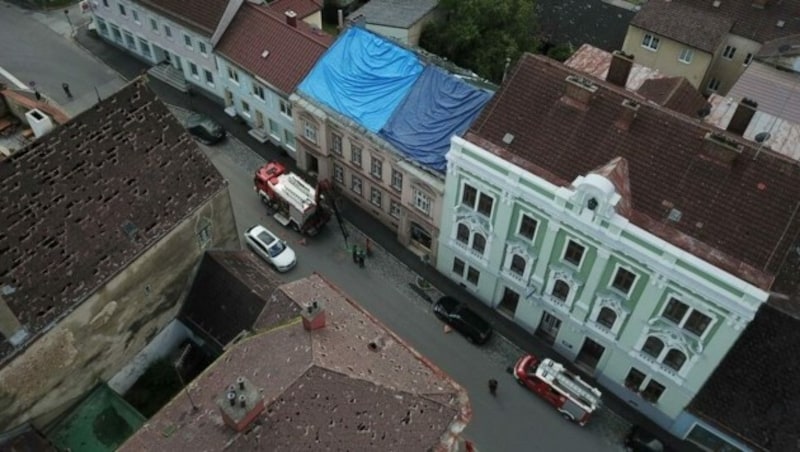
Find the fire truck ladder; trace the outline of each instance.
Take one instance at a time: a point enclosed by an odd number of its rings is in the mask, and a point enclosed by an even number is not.
[[[314,189],[294,174],[291,173],[284,176],[281,182],[285,183],[285,189],[283,192],[299,210],[304,211],[313,205],[314,193]]]
[[[550,360],[550,363],[541,363],[548,368],[548,373],[552,373],[555,384],[563,391],[569,394],[579,402],[586,405],[592,409],[596,408],[599,397],[593,390],[586,387],[586,383],[581,380],[580,377],[574,376],[566,371],[563,366]]]

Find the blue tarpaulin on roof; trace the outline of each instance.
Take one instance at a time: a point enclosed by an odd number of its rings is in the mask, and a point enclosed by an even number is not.
[[[427,66],[402,103],[394,112],[379,134],[379,135],[413,160],[435,170],[443,172],[446,168],[445,155],[449,149],[450,139],[453,135],[463,135],[491,97],[491,93],[475,88],[459,79],[449,75],[435,66]]]
[[[345,115],[375,133],[381,129],[416,81],[423,69],[415,54],[403,48],[358,27],[350,27],[321,58],[299,86],[299,91]]]

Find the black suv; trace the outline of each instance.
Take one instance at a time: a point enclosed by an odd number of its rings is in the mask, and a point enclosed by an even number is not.
[[[471,342],[478,344],[483,344],[487,342],[491,336],[492,332],[490,325],[483,319],[460,302],[452,297],[445,296],[439,299],[433,306],[433,311],[436,317],[449,325],[464,336]]]
[[[188,117],[185,127],[189,133],[202,143],[209,145],[219,142],[226,136],[226,133],[222,126],[209,117],[198,113],[194,113]]]

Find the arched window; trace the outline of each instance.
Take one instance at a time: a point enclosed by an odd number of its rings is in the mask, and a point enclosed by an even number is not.
[[[526,263],[525,259],[521,256],[516,254],[512,256],[510,267],[510,271],[520,276],[524,274]]]
[[[679,371],[682,367],[686,360],[686,355],[682,352],[676,349],[670,349],[664,358],[663,363],[674,370]]]
[[[608,307],[603,307],[600,311],[597,318],[597,323],[609,329],[612,328],[617,319],[617,315],[615,311]]]
[[[459,223],[457,229],[457,240],[462,243],[467,244],[469,243],[469,239],[470,233],[469,229],[464,223]]]
[[[557,280],[553,286],[552,295],[558,299],[564,301],[566,301],[570,291],[570,287],[567,283],[562,280]]]
[[[485,237],[479,233],[475,233],[473,239],[472,248],[477,252],[482,255],[485,251],[486,241]]]
[[[655,358],[659,357],[664,347],[663,341],[653,336],[647,337],[647,339],[643,347],[642,346],[642,351],[651,356]]]

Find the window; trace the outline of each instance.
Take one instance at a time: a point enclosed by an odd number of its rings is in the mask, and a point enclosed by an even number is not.
[[[122,35],[119,28],[115,25],[111,24],[113,25],[110,26],[113,37],[116,42],[121,43],[122,41]]]
[[[310,141],[316,144],[317,142],[317,129],[315,125],[308,121],[304,121],[304,137]]]
[[[382,194],[380,190],[378,188],[372,187],[371,190],[371,195],[370,199],[371,203],[377,207],[381,207],[382,205]]]
[[[643,352],[652,357],[658,359],[660,356],[664,348],[664,344],[661,340],[653,336],[649,336],[645,342],[642,348]]]
[[[510,271],[515,274],[519,276],[523,276],[526,266],[526,260],[522,256],[514,254],[511,259]]]
[[[745,58],[743,64],[744,66],[748,66],[752,61],[753,57],[753,54],[752,53],[748,53]]]
[[[675,298],[671,298],[668,303],[662,315],[662,316],[675,323],[680,325],[683,320],[689,308],[688,306]]]
[[[126,45],[129,49],[136,50],[136,42],[133,36],[130,32],[124,30],[125,42]]]
[[[353,145],[351,145],[351,162],[356,166],[360,167],[361,165],[362,155],[362,151],[360,147]]]
[[[428,215],[430,214],[431,198],[425,193],[417,189],[414,189],[414,206],[419,210]]]
[[[556,298],[562,301],[566,301],[570,291],[570,288],[568,284],[562,280],[557,280],[554,285],[552,291],[552,295]]]
[[[490,218],[493,204],[493,199],[487,195],[481,192],[478,205],[478,212]]]
[[[342,142],[342,137],[332,132],[331,139],[331,153],[341,156],[343,152],[342,147],[343,149]]]
[[[715,434],[700,425],[695,424],[689,433],[686,439],[691,442],[701,446],[702,450],[706,450],[718,452],[741,452],[740,448],[734,446]]]
[[[249,103],[245,102],[247,101],[242,100],[241,102],[242,110],[243,114],[248,117],[251,115],[251,111]]]
[[[637,369],[632,367],[625,379],[624,385],[628,388],[634,391],[638,391],[641,386],[646,378],[646,375]]]
[[[472,249],[483,256],[485,250],[486,244],[486,239],[481,233],[476,233],[473,237]]]
[[[253,95],[263,101],[266,99],[265,92],[263,87],[257,84],[253,84]]]
[[[656,51],[658,48],[660,39],[650,34],[645,34],[642,42],[642,46],[650,50]]]
[[[461,200],[462,204],[474,209],[475,204],[477,197],[477,189],[469,185],[465,184],[464,187]]]
[[[108,36],[108,27],[106,23],[106,22],[101,19],[97,18],[96,20],[98,29],[102,35]]]
[[[333,166],[334,172],[334,180],[339,183],[344,183],[344,174],[342,166],[338,164],[334,164]]]
[[[725,58],[729,59],[733,59],[734,56],[736,51],[736,48],[732,46],[728,45],[727,45],[724,50],[722,56]]]
[[[702,336],[710,324],[712,319],[708,316],[698,311],[693,310],[689,316],[688,319],[683,326],[683,328],[698,336]]]
[[[467,281],[476,286],[478,285],[480,274],[480,272],[474,268],[470,266],[467,272]]]
[[[455,256],[453,263],[452,272],[458,275],[463,277],[464,272],[465,268],[465,262],[460,259],[456,257]]]
[[[294,150],[295,148],[295,137],[292,132],[288,129],[284,129],[284,144],[290,149]]]
[[[151,28],[154,32],[158,33],[159,27],[158,29],[158,24],[155,18],[150,18],[150,26]]]
[[[641,394],[644,399],[654,403],[658,401],[665,389],[665,387],[656,381],[651,379]]]
[[[611,329],[613,328],[613,326],[617,319],[617,315],[615,311],[608,307],[603,307],[600,311],[597,318],[596,322],[606,328]]]
[[[103,0],[103,4],[105,7],[109,7],[109,1],[107,0]]]
[[[292,116],[292,108],[290,103],[282,99],[281,99],[279,103],[280,103],[280,113],[289,118],[293,117]]]
[[[137,11],[134,9],[132,9],[131,12],[133,20],[138,24],[140,23],[140,21],[138,11]]]
[[[139,38],[139,45],[141,53],[145,56],[149,58],[151,57],[151,51],[149,43],[145,39],[141,38]]]
[[[573,264],[579,266],[582,260],[584,254],[585,248],[581,245],[571,240],[569,240],[564,256],[564,260]]]
[[[392,167],[391,186],[397,191],[402,191],[403,179],[403,173],[396,169]]]
[[[371,156],[371,168],[370,172],[372,176],[382,181],[382,161],[374,156]]]
[[[466,245],[469,243],[470,233],[469,229],[464,223],[458,223],[457,230],[456,239],[460,242]]]
[[[166,37],[170,38],[172,37],[172,33],[171,29],[168,25],[164,25],[164,32]]]
[[[630,291],[636,279],[636,275],[624,268],[619,267],[612,283],[612,287],[627,295]]]
[[[664,364],[678,372],[682,367],[686,360],[686,355],[682,352],[678,350],[674,349],[670,349],[667,353],[663,361]]]
[[[534,238],[538,224],[538,222],[530,216],[523,214],[520,223],[518,231],[518,235],[530,240]]]
[[[230,66],[228,66],[228,76],[230,80],[237,84],[239,83],[239,78],[238,73],[235,69]]]
[[[270,133],[275,139],[279,140],[280,138],[280,129],[278,125],[274,120],[270,119],[268,119],[268,125]]]
[[[678,60],[683,63],[688,64],[690,64],[692,60],[693,56],[693,50],[689,48],[683,48],[679,56]]]
[[[186,34],[184,34],[184,41],[185,45],[189,48],[192,48],[192,41],[190,36]]]
[[[361,179],[357,176],[353,174],[351,181],[351,190],[355,193],[359,194],[360,196],[362,193],[362,183]]]
[[[127,14],[125,6],[121,4],[118,5],[120,15],[125,16],[127,16]]]
[[[199,80],[199,73],[198,68],[196,65],[196,64],[190,62],[189,65],[191,75],[195,78],[198,78]]]
[[[209,70],[204,70],[206,83],[211,86],[215,85],[214,84],[214,80],[213,75]]]
[[[424,248],[430,250],[432,243],[432,238],[430,234],[426,229],[417,223],[412,221],[410,224],[410,235],[411,239],[415,244],[419,245]]]
[[[205,43],[203,42],[198,42],[198,48],[200,52],[203,56],[207,56],[207,47]]]
[[[390,215],[395,218],[399,218],[401,213],[401,209],[400,205],[397,201],[393,200],[391,200],[390,205]]]

